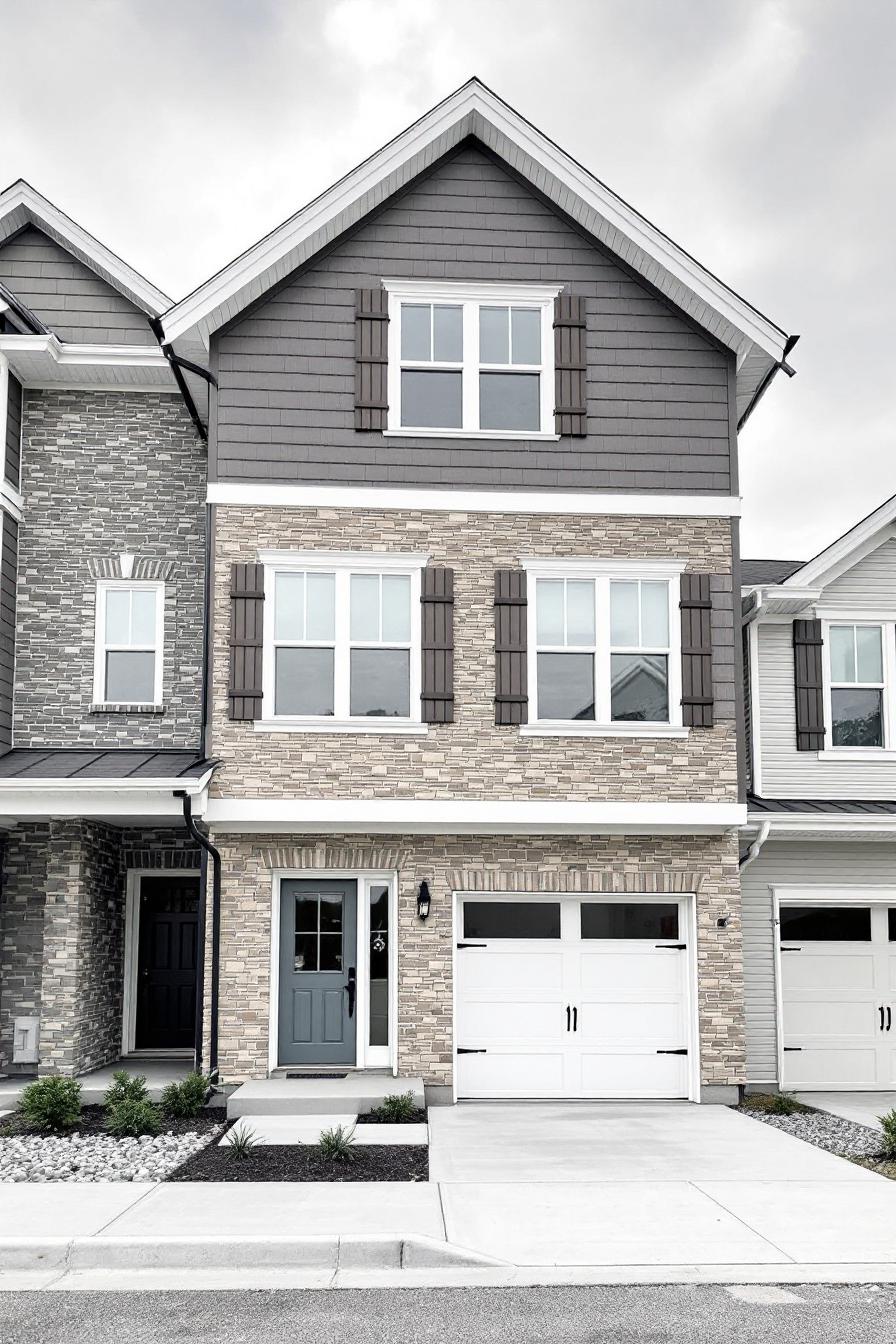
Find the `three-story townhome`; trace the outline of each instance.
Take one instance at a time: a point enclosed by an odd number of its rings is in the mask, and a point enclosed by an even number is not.
[[[209,478],[214,560],[210,748],[220,760],[206,813],[220,857],[219,942],[209,939],[209,983],[218,985],[213,1033],[223,1082],[262,1079],[274,1071],[379,1070],[425,1081],[429,1097],[735,1097],[745,1075],[737,827],[747,819],[737,731],[741,717],[737,433],[794,342],[477,81],[471,81],[163,316],[164,340],[177,355],[211,367]]]
[[[808,562],[744,561],[744,631],[749,703],[750,763],[749,825],[742,873],[748,1085],[761,1090],[896,1090],[896,565],[896,500],[891,499]]]
[[[117,1060],[123,1053],[194,1052],[202,849],[184,822],[184,797],[200,813],[210,771],[203,748],[202,669],[205,556],[205,446],[187,410],[193,402],[184,373],[162,352],[152,324],[171,301],[24,181],[0,193],[0,420],[6,447],[0,498],[3,529],[2,586],[0,593],[0,1073],[82,1073]],[[189,374],[197,399],[205,383]]]

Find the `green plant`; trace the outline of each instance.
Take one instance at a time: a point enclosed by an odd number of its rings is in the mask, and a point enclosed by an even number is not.
[[[169,1084],[162,1093],[161,1104],[164,1113],[172,1119],[194,1118],[201,1113],[210,1090],[210,1081],[204,1074],[192,1072],[180,1081]]]
[[[321,1156],[330,1161],[350,1161],[354,1159],[353,1147],[355,1143],[355,1125],[349,1128],[339,1125],[321,1132],[318,1146]]]
[[[397,1124],[413,1122],[417,1117],[417,1107],[412,1092],[409,1091],[403,1094],[395,1094],[386,1096],[374,1112],[378,1119],[384,1122]]]
[[[45,1131],[61,1131],[72,1128],[79,1123],[81,1104],[81,1086],[75,1080],[58,1077],[47,1077],[28,1085],[23,1091],[19,1105],[19,1114],[28,1127]]]
[[[888,1159],[896,1159],[896,1108],[879,1117],[883,1132],[883,1152]]]
[[[225,1141],[228,1151],[229,1157],[236,1160],[247,1160],[260,1144],[253,1129],[242,1122],[227,1133]]]
[[[788,1116],[793,1114],[799,1109],[799,1105],[791,1096],[786,1093],[773,1094],[768,1110],[770,1114],[782,1116]]]
[[[113,1075],[113,1082],[105,1093],[104,1104],[108,1110],[125,1102],[145,1102],[149,1100],[145,1077],[138,1075],[130,1075],[124,1070],[118,1070]]]
[[[111,1106],[107,1106],[105,1126],[106,1130],[115,1137],[139,1137],[145,1135],[155,1135],[159,1133],[161,1125],[158,1109],[149,1101],[136,1098],[126,1098]]]

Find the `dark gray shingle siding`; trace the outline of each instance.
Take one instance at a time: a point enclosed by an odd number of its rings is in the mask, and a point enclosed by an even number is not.
[[[28,226],[0,247],[0,280],[64,342],[156,345],[145,314],[116,290],[35,227]]]
[[[5,429],[5,473],[7,481],[14,487],[18,489],[20,476],[20,449],[22,398],[22,387],[11,373],[8,380],[7,421]]]
[[[469,145],[275,293],[217,338],[215,355],[219,389],[211,473],[213,480],[359,484],[711,492],[729,492],[729,357],[485,154]],[[585,296],[588,316],[587,438],[551,442],[394,439],[354,431],[354,291],[378,283],[383,276],[560,283]]]
[[[0,556],[0,751],[5,751],[10,747],[12,739],[12,716],[16,607],[16,585],[18,542],[18,523],[5,511],[2,516],[2,538]]]

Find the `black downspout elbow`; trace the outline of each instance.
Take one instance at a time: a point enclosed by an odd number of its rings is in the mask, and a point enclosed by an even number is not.
[[[203,880],[201,884],[198,917],[198,944],[194,1049],[197,1071],[202,1072],[205,971],[205,950],[207,915],[207,862],[210,858],[212,867],[211,958],[209,1072],[214,1081],[218,1078],[218,1009],[220,966],[219,950],[221,879],[221,861],[219,852],[198,828],[192,814],[191,797],[186,791],[175,791],[175,796],[182,799],[184,823],[189,834],[203,849]]]

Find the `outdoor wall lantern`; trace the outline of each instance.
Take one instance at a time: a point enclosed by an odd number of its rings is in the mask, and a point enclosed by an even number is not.
[[[417,913],[421,921],[427,920],[430,914],[431,902],[431,896],[428,884],[425,880],[420,883],[417,896]]]

